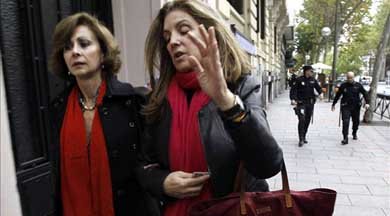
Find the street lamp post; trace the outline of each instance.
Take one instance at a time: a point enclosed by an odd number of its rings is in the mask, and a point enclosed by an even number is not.
[[[324,54],[323,61],[324,65],[326,60],[327,44],[327,41],[328,37],[331,33],[331,29],[328,27],[323,27],[321,30],[321,34],[324,39],[325,43]]]
[[[338,18],[339,14],[338,11],[340,0],[336,0],[335,20],[335,24],[334,39],[333,59],[332,68],[332,74],[331,79],[329,82],[329,101],[331,100],[333,85],[335,84],[336,76],[336,69],[337,57],[337,53],[338,45],[337,47],[338,39],[338,24],[339,20]]]
[[[328,27],[323,27],[321,30],[321,34],[325,41],[324,55],[323,60],[324,65],[326,62],[327,45],[327,41],[328,37],[331,33],[331,29]],[[330,93],[330,87],[328,83],[328,100],[330,101],[331,94]]]
[[[305,55],[305,65],[308,65],[308,60],[310,59],[310,55],[306,54],[308,55]]]

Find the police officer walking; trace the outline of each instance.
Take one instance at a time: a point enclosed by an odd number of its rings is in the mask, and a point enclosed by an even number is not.
[[[352,130],[353,139],[357,141],[357,132],[359,124],[361,104],[360,93],[362,94],[364,98],[366,103],[365,108],[369,108],[369,103],[367,91],[363,87],[360,83],[354,81],[354,72],[348,72],[346,77],[347,81],[341,84],[337,93],[333,101],[331,109],[333,112],[335,109],[335,105],[342,95],[341,102],[341,113],[343,125],[343,131],[342,129],[343,136],[343,140],[340,142],[344,145],[348,144],[348,139],[349,121],[352,116],[353,127],[352,125],[353,132]]]
[[[296,70],[292,69],[290,78],[288,84],[290,88],[291,88],[294,83],[295,83],[297,76],[295,73],[295,71]]]
[[[316,95],[320,95],[322,99],[322,90],[317,80],[313,76],[313,70],[312,66],[308,65],[303,67],[303,75],[298,77],[292,85],[290,92],[290,97],[291,103],[294,107],[295,113],[297,115],[299,123],[298,122],[299,146],[300,147],[307,142],[306,137],[307,132],[313,113],[314,105],[316,101]]]

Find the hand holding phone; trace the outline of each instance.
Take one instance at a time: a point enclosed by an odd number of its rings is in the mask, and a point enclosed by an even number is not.
[[[189,173],[181,171],[176,171],[170,173],[165,179],[163,183],[164,193],[172,197],[179,198],[178,199],[198,196],[201,193],[203,186],[208,180],[210,176],[208,172],[195,172]]]
[[[193,172],[192,175],[193,178],[200,177],[200,176],[209,175],[209,172]]]

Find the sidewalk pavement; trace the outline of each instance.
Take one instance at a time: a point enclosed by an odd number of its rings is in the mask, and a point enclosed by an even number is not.
[[[358,140],[352,140],[351,134],[347,145],[341,145],[342,135],[342,128],[338,127],[339,115],[338,108],[340,103],[336,104],[337,109],[332,113],[331,109],[331,103],[326,101],[317,101],[314,110],[314,123],[309,126],[307,137],[308,143],[302,147],[298,147],[298,133],[297,128],[298,120],[294,113],[288,97],[288,91],[281,93],[267,109],[268,119],[273,134],[283,149],[291,190],[306,190],[321,187],[333,189],[338,191],[334,216],[390,216],[390,120],[375,118],[371,125],[361,123],[358,132]],[[270,190],[278,190],[282,188],[280,173],[269,180]],[[352,123],[350,123],[350,134],[351,132]]]

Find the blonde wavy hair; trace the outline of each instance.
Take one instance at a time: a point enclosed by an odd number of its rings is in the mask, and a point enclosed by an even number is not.
[[[161,107],[166,95],[169,84],[172,77],[175,72],[175,68],[173,64],[170,56],[167,50],[167,43],[163,37],[164,20],[169,13],[175,10],[180,10],[189,14],[200,24],[203,24],[207,28],[214,26],[221,59],[221,64],[223,68],[226,81],[232,83],[236,82],[239,77],[244,73],[249,73],[251,68],[247,54],[240,48],[233,35],[220,16],[214,10],[204,3],[197,0],[176,0],[167,3],[160,9],[157,17],[153,20],[146,39],[145,46],[145,63],[149,76],[152,89],[149,102],[144,108],[143,112],[150,121],[156,120],[160,115],[162,111]]]

